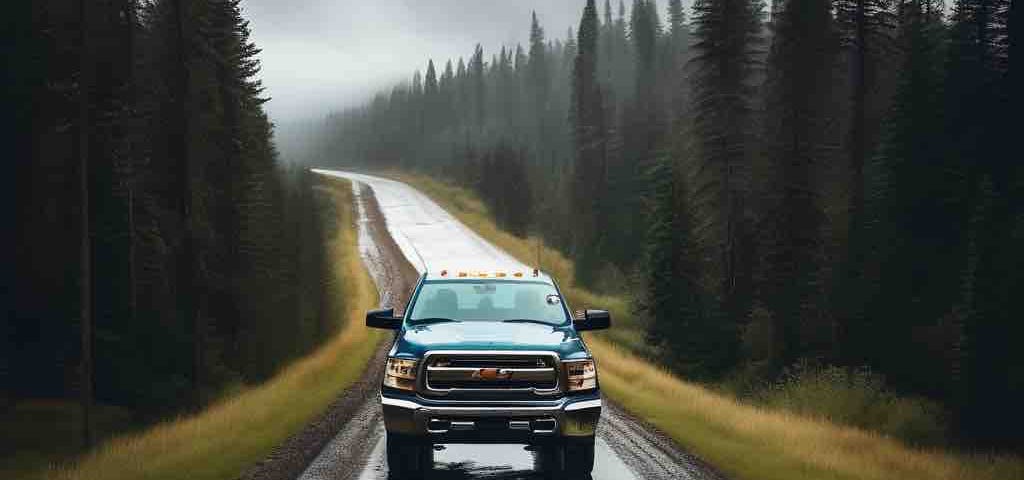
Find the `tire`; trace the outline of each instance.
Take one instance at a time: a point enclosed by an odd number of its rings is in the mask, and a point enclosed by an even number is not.
[[[568,478],[587,478],[593,470],[595,442],[594,437],[583,439],[573,439],[566,442],[564,448],[564,472]]]
[[[544,473],[547,478],[554,479],[588,479],[593,470],[594,460],[594,437],[581,439],[568,439],[549,444],[538,445],[536,449],[535,468]]]
[[[433,445],[416,439],[397,435],[387,434],[386,444],[389,479],[394,480],[412,480],[419,479],[433,468]]]
[[[541,444],[535,447],[534,469],[545,474],[547,478],[559,478],[564,470],[564,456],[565,450],[563,445],[560,441],[559,443]]]

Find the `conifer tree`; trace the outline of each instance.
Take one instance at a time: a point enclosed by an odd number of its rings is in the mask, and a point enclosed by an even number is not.
[[[573,209],[576,213],[573,228],[573,248],[575,253],[577,280],[586,285],[592,285],[596,281],[601,261],[605,235],[601,212],[607,187],[606,168],[606,130],[602,88],[597,78],[598,55],[597,48],[598,25],[597,12],[594,0],[588,0],[580,25],[573,74],[573,89],[571,118],[574,129],[575,157],[573,168],[572,199]]]
[[[429,60],[429,61],[424,82],[424,94],[428,97],[432,97],[437,95],[439,88],[437,75],[433,60]]]
[[[767,235],[762,248],[766,265],[761,296],[773,315],[775,347],[774,356],[778,366],[790,365],[802,354],[824,359],[834,351],[834,330],[826,313],[823,273],[825,256],[822,234],[825,218],[821,196],[815,178],[831,161],[829,129],[837,114],[833,106],[831,91],[838,48],[829,4],[816,0],[775,0],[774,32],[768,66],[764,144],[768,158],[767,181],[761,231]]]
[[[900,45],[904,52],[900,82],[876,165],[871,169],[879,172],[873,199],[876,205],[872,246],[879,258],[877,290],[868,296],[870,300],[864,320],[850,329],[853,336],[849,340],[876,365],[901,384],[930,389],[944,383],[920,374],[929,358],[926,352],[918,350],[908,356],[908,350],[923,348],[911,341],[914,330],[948,315],[956,305],[966,256],[962,227],[969,213],[963,207],[968,186],[963,165],[943,152],[943,39],[945,35],[940,2],[932,0],[912,0],[905,3],[900,14]],[[871,333],[882,327],[883,318],[886,334],[883,339]]]
[[[869,274],[869,241],[866,235],[868,228],[865,170],[868,161],[877,151],[886,105],[884,69],[892,63],[896,47],[894,37],[896,26],[892,8],[893,2],[886,0],[833,0],[836,28],[842,50],[849,58],[848,76],[850,82],[849,117],[845,143],[848,160],[849,195],[846,212],[846,245],[836,272],[837,276],[833,295],[837,324],[837,337],[842,344],[846,344],[847,325],[855,325],[861,322],[865,313],[863,309],[873,281]],[[839,355],[852,364],[860,363],[856,349],[843,348]]]
[[[703,281],[716,300],[715,315],[725,315],[720,319],[704,323],[715,327],[707,333],[720,347],[713,357],[698,360],[711,372],[718,373],[729,365],[737,351],[738,325],[743,322],[750,308],[752,259],[748,209],[746,204],[750,191],[749,163],[752,157],[753,131],[752,107],[754,90],[752,82],[758,68],[764,4],[757,0],[698,0],[694,5],[694,48],[692,153],[693,171],[692,204],[695,211],[695,239],[702,251],[698,258],[706,259],[701,266],[705,273]]]
[[[548,135],[549,130],[548,119],[550,86],[550,70],[544,31],[539,22],[535,11],[533,12],[531,22],[528,73],[528,89],[532,106],[532,113],[535,117],[537,130],[536,135],[541,145],[548,145]]]

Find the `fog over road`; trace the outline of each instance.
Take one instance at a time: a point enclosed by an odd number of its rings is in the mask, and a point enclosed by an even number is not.
[[[396,290],[408,288],[415,278],[396,280],[396,276],[414,277],[405,262],[421,273],[426,269],[456,269],[476,265],[497,265],[527,268],[503,251],[485,241],[420,192],[400,182],[362,174],[317,170],[320,174],[352,180],[359,216],[359,240],[362,257],[381,292],[382,305],[402,308],[409,292]],[[718,477],[662,436],[606,401],[596,443],[594,480],[669,479],[714,479]],[[388,478],[384,450],[384,429],[376,391],[370,390],[358,411],[301,476],[302,480],[352,479],[375,480]],[[434,470],[428,479],[536,479],[545,477],[534,470],[535,456],[522,445],[447,445],[436,449]]]

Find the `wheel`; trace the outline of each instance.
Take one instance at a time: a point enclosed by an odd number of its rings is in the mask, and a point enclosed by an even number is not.
[[[545,473],[548,478],[559,478],[563,471],[564,459],[564,448],[562,443],[552,443],[546,444],[536,445],[533,449],[535,453],[534,462],[534,470]]]
[[[576,479],[587,479],[593,470],[594,460],[594,437],[579,439],[568,439],[553,443],[536,446],[535,468],[544,473],[548,478],[557,479],[571,478]]]
[[[564,471],[568,478],[585,478],[590,475],[593,470],[594,462],[594,457],[595,439],[592,437],[583,439],[571,439],[566,442],[564,448]]]
[[[386,440],[387,459],[390,479],[397,480],[411,480],[420,478],[433,467],[433,448],[432,444],[415,439],[398,435],[388,434]]]

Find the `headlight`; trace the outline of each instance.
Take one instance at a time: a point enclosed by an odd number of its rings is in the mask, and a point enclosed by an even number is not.
[[[597,379],[596,366],[594,360],[587,360],[583,361],[565,362],[564,367],[566,371],[567,379],[568,391],[573,392],[591,390],[597,388]]]
[[[409,360],[390,358],[387,360],[384,384],[387,387],[411,391],[415,390],[418,362],[414,360]]]

